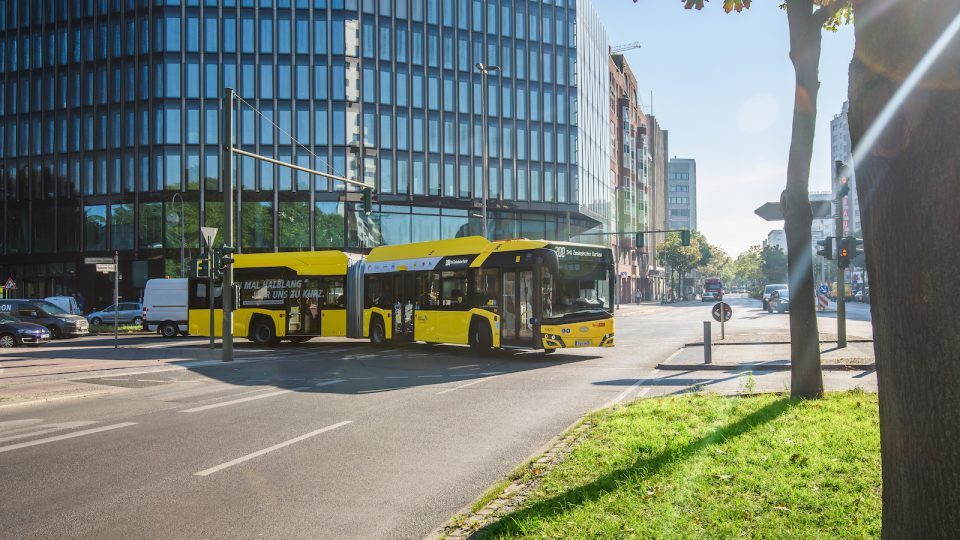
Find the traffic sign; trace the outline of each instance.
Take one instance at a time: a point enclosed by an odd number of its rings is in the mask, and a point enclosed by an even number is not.
[[[116,272],[116,265],[111,262],[110,264],[96,264],[96,271],[103,273],[111,273]]]
[[[18,289],[17,288],[16,282],[14,281],[12,277],[8,277],[8,279],[5,284],[4,288],[14,290]]]
[[[85,264],[112,264],[114,261],[113,257],[87,257],[83,260]]]
[[[620,273],[620,277],[626,277],[628,276],[628,272],[622,271]]]
[[[209,227],[200,227],[200,231],[205,243],[208,248],[212,249],[214,241],[216,237],[218,230],[217,228]]]
[[[731,306],[727,303],[723,302],[718,302],[713,306],[712,311],[712,315],[714,319],[718,322],[723,322],[728,321],[732,318],[732,310]],[[721,321],[721,308],[723,311],[723,320]]]

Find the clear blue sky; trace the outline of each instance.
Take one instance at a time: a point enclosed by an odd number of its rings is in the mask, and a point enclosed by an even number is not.
[[[784,186],[792,120],[794,75],[789,56],[787,19],[775,0],[754,1],[751,8],[741,13],[724,14],[721,0],[708,1],[702,11],[684,10],[681,0],[592,0],[606,26],[611,45],[640,41],[643,47],[625,54],[635,74],[645,109],[653,112],[669,135],[669,156],[696,159],[698,171],[698,226],[710,242],[721,247],[734,257],[751,245],[760,243],[771,229],[783,228],[781,222],[766,222],[752,212],[766,201],[777,201]],[[844,27],[837,33],[823,32],[817,124],[810,180],[810,190],[830,190],[830,119],[839,112],[847,94],[848,69],[854,45],[853,27]]]

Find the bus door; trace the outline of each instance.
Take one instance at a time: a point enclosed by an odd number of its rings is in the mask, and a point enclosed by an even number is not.
[[[535,293],[534,280],[534,274],[532,268],[521,268],[517,269],[503,269],[502,303],[501,340],[505,345],[516,344],[528,345],[533,337],[533,326],[530,321],[533,316],[534,297]]]
[[[319,278],[303,278],[301,282],[301,287],[297,290],[288,290],[287,298],[285,307],[287,324],[286,335],[291,336],[321,336],[321,314],[323,295],[322,285]]]
[[[402,272],[393,275],[393,285],[395,293],[394,302],[392,307],[393,313],[393,330],[394,336],[412,340],[414,335],[414,312],[419,293],[414,272]]]

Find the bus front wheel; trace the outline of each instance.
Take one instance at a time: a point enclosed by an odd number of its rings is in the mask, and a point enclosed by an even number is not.
[[[369,337],[372,345],[379,348],[384,348],[387,344],[387,340],[385,336],[385,328],[383,320],[377,316],[371,321],[369,332]]]
[[[250,334],[250,339],[256,344],[260,346],[266,346],[275,344],[276,340],[275,330],[271,321],[262,320],[255,323],[252,328]]]
[[[484,355],[489,353],[492,346],[492,336],[489,324],[484,321],[476,321],[471,327],[469,343],[471,347],[477,354]]]

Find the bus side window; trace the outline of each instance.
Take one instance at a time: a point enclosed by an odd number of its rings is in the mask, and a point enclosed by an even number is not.
[[[341,309],[345,308],[345,299],[343,278],[337,277],[328,277],[324,279],[324,307],[328,309]]]

